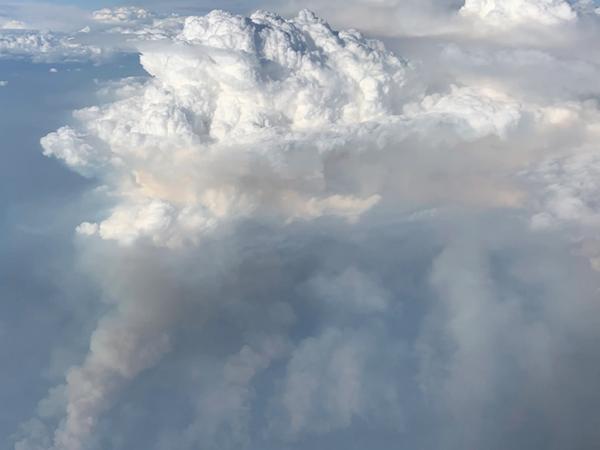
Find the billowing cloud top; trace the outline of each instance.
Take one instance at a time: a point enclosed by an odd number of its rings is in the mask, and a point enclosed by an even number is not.
[[[205,17],[187,17],[180,33],[167,42],[141,44],[141,64],[154,78],[144,83],[132,81],[118,89],[116,102],[76,112],[79,126],[63,128],[41,140],[47,155],[55,155],[83,174],[120,176],[119,188],[126,204],[116,209],[110,218],[97,227],[101,236],[127,242],[145,235],[162,242],[175,242],[214,225],[224,218],[249,214],[257,210],[273,210],[288,218],[311,217],[332,214],[353,218],[376,203],[378,198],[373,192],[332,190],[323,167],[335,151],[355,152],[364,133],[380,133],[391,121],[398,121],[400,91],[405,79],[406,64],[383,48],[380,42],[367,39],[357,32],[337,32],[311,12],[304,11],[290,21],[270,13],[259,12],[247,18],[216,10]],[[88,233],[96,228],[87,224],[81,230]]]
[[[288,220],[335,215],[353,220],[377,203],[380,197],[378,185],[355,178],[352,186],[339,187],[339,178],[350,176],[338,173],[329,161],[343,153],[347,159],[361,158],[361,148],[379,140],[381,148],[415,130],[425,133],[439,122],[457,125],[456,129],[465,139],[477,139],[491,134],[502,137],[519,123],[522,113],[520,105],[503,94],[483,89],[453,87],[450,93],[420,97],[411,83],[411,66],[388,51],[377,41],[366,38],[356,31],[337,32],[311,12],[304,11],[290,21],[271,13],[258,12],[247,18],[216,10],[203,17],[187,17],[180,32],[168,40],[140,40],[141,64],[153,78],[149,82],[127,81],[115,91],[116,101],[76,112],[76,125],[63,128],[41,140],[46,155],[56,156],[84,175],[110,176],[112,185],[119,173],[118,192],[125,202],[100,224],[85,223],[79,231],[129,243],[143,236],[172,246],[211,228],[223,220],[259,213],[274,214]]]

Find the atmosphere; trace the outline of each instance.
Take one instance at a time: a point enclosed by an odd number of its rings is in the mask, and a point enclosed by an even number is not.
[[[0,1],[0,266],[0,449],[19,450],[597,450],[600,446],[600,27],[600,6],[592,0],[146,0],[132,4],[110,0]]]

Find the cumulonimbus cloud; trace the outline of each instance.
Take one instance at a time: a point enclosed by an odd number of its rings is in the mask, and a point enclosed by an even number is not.
[[[519,416],[527,411],[523,393],[530,393],[536,418],[548,416],[543,399],[571,402],[568,393],[550,394],[570,376],[566,369],[549,376],[551,366],[575,348],[568,334],[589,343],[596,337],[595,274],[596,248],[588,239],[570,255],[571,237],[560,235],[552,225],[571,220],[579,233],[597,220],[593,201],[596,158],[559,154],[591,143],[597,132],[597,105],[566,98],[574,91],[561,85],[561,96],[542,96],[543,86],[530,87],[493,73],[496,68],[517,64],[519,55],[535,55],[551,67],[568,64],[549,50],[497,51],[484,57],[466,41],[436,47],[448,69],[402,59],[379,41],[355,31],[338,31],[306,9],[290,20],[261,10],[247,17],[216,10],[204,16],[160,17],[137,7],[96,11],[93,20],[140,51],[140,62],[149,78],[126,78],[102,88],[103,103],[75,111],[72,122],[41,139],[44,155],[59,159],[71,169],[100,183],[106,209],[78,225],[77,238],[85,265],[100,285],[111,311],[99,321],[81,365],[72,368],[46,403],[60,403],[59,413],[46,417],[50,432],[35,422],[15,449],[79,450],[101,446],[99,429],[127,386],[173,355],[167,366],[183,369],[192,418],[175,430],[162,430],[157,449],[234,448],[263,444],[292,445],[299,440],[360,426],[402,434],[413,413],[430,426],[442,420],[435,438],[453,448],[497,448],[492,431],[521,427]],[[459,14],[493,25],[521,25],[529,20],[547,28],[576,18],[564,1],[467,2]],[[462,419],[474,425],[464,436],[454,431]],[[577,267],[576,279],[559,279],[566,267]],[[424,84],[435,71],[449,76],[441,82]],[[578,299],[570,309],[561,301],[570,291]],[[567,82],[581,73],[576,67],[564,75]],[[496,428],[484,418],[498,417]],[[595,71],[587,60],[585,76]]]

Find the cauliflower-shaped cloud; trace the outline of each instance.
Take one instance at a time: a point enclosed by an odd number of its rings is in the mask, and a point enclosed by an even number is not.
[[[187,17],[182,32],[168,42],[142,45],[141,65],[154,77],[143,86],[133,82],[128,96],[116,102],[79,111],[76,116],[80,124],[75,128],[63,128],[41,140],[46,153],[64,160],[67,165],[86,175],[121,174],[120,193],[128,199],[126,207],[117,207],[111,217],[96,228],[101,236],[126,243],[145,235],[157,242],[172,244],[228,218],[247,215],[260,210],[280,215],[287,220],[336,215],[352,220],[376,204],[379,198],[375,192],[343,191],[330,188],[324,168],[328,151],[348,151],[370,131],[385,126],[397,112],[392,98],[404,83],[406,63],[385,50],[381,43],[367,39],[355,31],[336,32],[308,10],[289,21],[271,13],[257,12],[250,19],[216,10],[204,17]]]
[[[380,148],[410,132],[428,133],[431,127],[444,126],[464,139],[473,140],[492,134],[504,137],[520,120],[520,104],[495,91],[456,87],[447,95],[433,94],[405,107],[404,90],[410,65],[385,49],[381,42],[366,38],[356,31],[337,31],[306,9],[290,20],[261,10],[248,18],[221,11],[185,18],[180,33],[162,41],[140,40],[141,64],[152,77],[146,84],[134,79],[119,88],[118,101],[77,111],[75,128],[63,128],[41,140],[46,154],[57,157],[82,174],[109,178],[122,177],[116,192],[124,198],[124,207],[118,206],[110,218],[95,228],[102,237],[128,243],[145,236],[157,243],[176,245],[205,231],[223,221],[259,213],[282,218],[287,221],[337,215],[353,222],[381,199],[376,183],[346,174],[333,162],[342,155],[350,159],[360,158],[361,149]]]

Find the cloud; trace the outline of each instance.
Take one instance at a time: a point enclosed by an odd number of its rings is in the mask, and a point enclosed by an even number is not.
[[[585,56],[572,54],[566,55],[539,47],[519,46],[515,48],[496,48],[478,43],[471,45],[458,45],[454,43],[445,45],[441,57],[451,70],[448,76],[457,76],[466,81],[475,82],[480,79],[486,80],[488,87],[497,86],[501,89],[526,98],[532,102],[569,102],[578,97],[586,98],[596,92],[594,81],[598,73],[598,66],[596,61]],[[549,71],[553,71],[553,77],[543,77]]]
[[[24,58],[37,63],[68,62],[92,62],[96,64],[106,62],[116,54],[137,52],[135,42],[141,40],[157,40],[171,38],[180,33],[184,19],[175,15],[159,16],[142,8],[125,7],[100,9],[89,14],[77,10],[72,11],[66,6],[64,11],[59,7],[47,5],[40,9],[49,8],[54,14],[76,15],[65,31],[47,31],[47,27],[39,23],[35,15],[29,12],[29,3],[14,8],[31,19],[35,26],[30,27],[23,22],[12,20],[0,21],[0,57],[5,59]],[[58,9],[58,14],[53,10]]]
[[[580,326],[579,337],[590,332],[593,323],[573,316],[595,307],[587,281],[594,275],[576,256],[571,261],[582,282],[579,288],[570,284],[565,290],[518,293],[520,283],[549,283],[548,278],[565,272],[562,263],[536,268],[529,266],[529,259],[534,252],[536,261],[540,256],[538,245],[549,246],[548,241],[538,241],[539,236],[525,232],[522,241],[511,233],[504,236],[501,232],[492,237],[482,235],[480,240],[472,235],[446,247],[436,260],[432,268],[431,283],[444,300],[431,310],[420,338],[421,352],[421,382],[428,393],[440,402],[436,405],[450,417],[442,434],[446,436],[448,448],[460,448],[465,445],[500,448],[505,439],[515,439],[521,448],[543,445],[540,441],[514,437],[520,432],[531,432],[539,426],[553,426],[556,439],[575,439],[577,448],[590,448],[591,436],[584,430],[558,414],[555,409],[562,401],[570,411],[575,389],[568,381],[568,361],[575,362],[569,356],[564,359],[557,355],[563,351],[568,353],[579,340],[562,339],[563,333],[555,334],[551,324],[558,320],[567,328]],[[494,255],[512,245],[519,246],[522,242],[527,249],[521,252],[512,247],[511,257],[521,261],[510,268],[511,282],[501,281],[497,276],[502,272],[494,269]],[[468,436],[458,437],[450,428],[466,422],[475,427]],[[572,308],[564,303],[566,292],[576,292],[578,304]],[[549,394],[561,380],[570,386],[556,396]],[[548,377],[544,375],[549,366],[560,360],[557,373]],[[486,415],[491,413],[503,423],[487,421]],[[512,376],[521,379],[519,384],[511,383]],[[532,318],[530,307],[537,311]],[[570,433],[583,433],[576,438]],[[544,398],[553,398],[546,404]]]
[[[175,14],[169,15],[158,15],[150,11],[143,8],[131,7],[118,7],[116,8],[104,8],[93,12],[92,15],[93,22],[91,26],[100,32],[116,35],[127,40],[134,40],[139,39],[151,40],[168,39],[172,38],[182,31],[184,18]]]
[[[144,236],[168,244],[176,244],[216,226],[219,222],[264,211],[290,219],[337,215],[353,219],[376,204],[379,198],[372,192],[347,192],[330,189],[322,169],[326,155],[344,147],[352,140],[359,142],[369,129],[385,130],[395,106],[394,97],[404,82],[406,63],[387,52],[379,43],[364,38],[356,32],[335,33],[327,24],[308,12],[304,12],[291,22],[269,13],[258,13],[247,19],[217,11],[206,16],[187,18],[182,32],[169,44],[142,44],[141,64],[154,77],[143,85],[132,85],[134,94],[117,102],[76,112],[80,124],[77,130],[66,126],[42,139],[45,154],[60,158],[73,168],[85,174],[119,173],[136,180],[124,198],[130,199],[97,227],[101,236],[127,243]],[[187,172],[185,185],[168,174]],[[323,142],[319,148],[310,147],[315,138]]]
[[[104,54],[101,48],[91,45],[86,45],[78,42],[68,35],[62,35],[50,32],[32,31],[18,31],[11,30],[7,31],[0,31],[0,58],[29,58],[35,62],[83,61],[103,59]]]
[[[556,25],[562,23],[574,21],[577,17],[569,3],[563,0],[505,0],[501,1],[491,0],[467,0],[460,11],[463,16],[480,20],[484,23],[496,27],[508,28],[513,26],[537,24],[548,26]]]
[[[394,122],[395,96],[405,80],[407,64],[384,49],[381,43],[365,38],[357,32],[337,32],[313,14],[305,10],[291,21],[269,13],[259,12],[247,19],[217,10],[203,17],[188,17],[180,34],[168,43],[142,44],[141,64],[154,77],[143,83],[132,81],[123,92],[125,97],[106,104],[76,112],[77,128],[65,127],[41,139],[45,155],[57,157],[82,174],[99,177],[109,183],[118,201],[108,218],[97,224],[83,223],[78,230],[90,240],[96,232],[104,240],[115,240],[127,247],[149,240],[159,247],[179,248],[183,245],[199,245],[222,227],[246,217],[270,216],[284,222],[334,216],[353,221],[379,202],[379,196],[366,187],[335,188],[335,180],[325,170],[328,156],[340,152],[357,152],[353,147],[374,139],[365,133],[382,133]],[[125,383],[156,363],[170,346],[167,332],[178,314],[164,316],[168,294],[162,289],[151,315],[137,321],[138,304],[149,304],[145,294],[136,300],[129,293],[119,302],[123,309],[114,317],[101,321],[91,340],[90,351],[84,363],[67,376],[67,416],[54,435],[54,447],[72,450],[81,449],[94,430],[94,424],[111,405],[111,400]]]
[[[379,202],[379,192],[355,179],[353,188],[334,188],[344,174],[322,172],[330,157],[340,152],[350,159],[360,158],[360,147],[380,140],[382,148],[416,130],[424,134],[446,122],[450,131],[472,141],[491,135],[503,137],[521,121],[521,106],[498,91],[453,86],[450,93],[427,95],[417,102],[403,105],[410,66],[386,51],[380,44],[354,32],[333,33],[331,27],[307,11],[290,22],[269,13],[258,13],[247,19],[217,11],[203,17],[188,17],[180,34],[170,44],[141,41],[141,64],[154,78],[142,85],[132,81],[131,95],[113,103],[78,111],[75,116],[81,124],[75,129],[66,126],[42,139],[45,154],[57,157],[84,175],[117,174],[130,180],[127,194],[121,193],[127,204],[115,207],[112,215],[96,227],[101,237],[130,243],[143,236],[170,246],[197,237],[223,221],[258,214],[271,214],[291,220],[312,219],[328,214],[354,220]],[[204,167],[200,176],[194,167]],[[191,153],[191,146],[202,150]],[[183,187],[180,176],[187,180]]]
[[[324,433],[336,429],[349,427],[354,419],[361,416],[377,416],[370,408],[370,404],[380,407],[389,401],[390,405],[385,414],[396,427],[401,427],[401,421],[398,416],[393,392],[378,392],[377,386],[371,384],[375,377],[370,373],[369,366],[379,358],[373,338],[367,333],[333,329],[325,331],[322,335],[307,339],[298,346],[290,358],[283,387],[282,402],[289,423],[287,427],[292,436],[309,431]]]
[[[397,35],[384,43],[355,30],[340,31],[307,9],[288,19],[262,10],[247,17],[217,10],[202,16],[160,16],[137,7],[96,10],[84,37],[51,34],[48,55],[86,58],[88,38],[104,36],[97,48],[138,52],[147,77],[126,78],[100,85],[90,106],[75,111],[68,123],[40,139],[44,155],[56,159],[98,187],[87,194],[93,210],[75,230],[80,266],[99,287],[103,312],[89,338],[89,347],[14,439],[16,450],[251,448],[344,448],[370,445],[379,448],[546,448],[552,445],[587,450],[596,442],[598,309],[597,174],[598,107],[595,98],[596,56],[573,45],[595,34],[586,29],[556,41],[504,39],[513,27],[549,27],[563,23],[580,26],[570,6],[558,1],[490,3],[426,2],[356,1],[334,17]],[[448,29],[396,33],[389,25],[405,8],[428,24],[450,19]],[[40,45],[24,46],[10,55],[41,55]],[[473,34],[473,25],[500,29],[493,37]],[[367,23],[358,13],[372,9],[381,22]]]
[[[104,8],[93,12],[92,16],[95,21],[111,24],[125,24],[149,22],[155,15],[143,8],[129,7],[119,7],[114,9],[108,8]]]
[[[292,14],[302,8],[310,8],[336,25],[349,28],[356,28],[380,35],[394,36],[399,35],[433,35],[446,33],[454,28],[453,17],[458,10],[457,1],[450,0],[354,0],[349,2],[337,1],[325,2],[317,0],[290,0],[286,1],[268,1],[262,3],[268,7],[286,14]],[[369,20],[363,20],[368,16]]]
[[[440,123],[448,122],[450,126],[459,130],[460,134],[466,139],[477,139],[492,134],[505,137],[510,129],[517,126],[521,118],[521,108],[519,104],[501,93],[490,90],[479,90],[469,87],[459,88],[452,85],[450,94],[446,95],[435,94],[427,96],[418,104],[410,104],[405,106],[405,112],[408,117],[420,119],[426,123],[430,117],[432,121],[430,126],[438,127]]]
[[[8,81],[2,80],[0,80],[0,87],[4,87],[8,86]]]
[[[0,17],[0,29],[10,30],[11,29],[26,29],[27,27],[25,23],[17,20],[9,19],[1,19]]]
[[[581,150],[577,154],[564,157],[554,158],[546,161],[531,174],[530,178],[542,188],[539,197],[539,210],[532,220],[532,225],[538,227],[555,226],[565,224],[573,224],[578,226],[593,227],[599,220],[595,205],[595,197],[599,189],[597,184],[598,158],[594,151]]]

